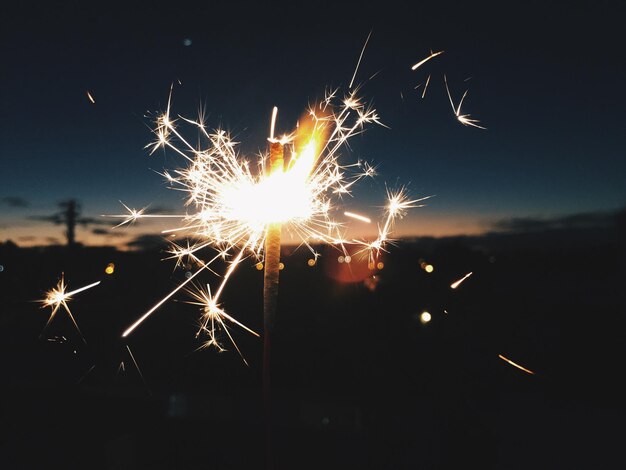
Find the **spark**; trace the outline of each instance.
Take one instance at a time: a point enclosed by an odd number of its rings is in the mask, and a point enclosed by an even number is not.
[[[274,136],[275,126],[278,110],[279,109],[275,106],[274,105],[271,118],[270,131],[270,135],[268,140],[271,142],[275,142]]]
[[[371,223],[371,219],[367,217],[354,213],[346,211],[344,214],[347,217],[353,218],[354,219],[359,220],[366,223]]]
[[[431,54],[427,57],[418,62],[411,67],[411,70],[415,70],[428,61],[437,56],[443,53],[445,51],[432,52],[432,50],[431,49]]]
[[[201,309],[200,325],[196,336],[207,336],[203,346],[224,350],[220,337],[227,338],[245,361],[229,329],[235,326],[255,335],[259,335],[228,314],[220,302],[221,295],[235,270],[244,260],[251,258],[257,266],[263,266],[265,241],[269,228],[274,224],[281,224],[282,229],[310,250],[316,260],[318,256],[312,243],[323,243],[335,246],[346,255],[346,244],[355,244],[374,261],[390,242],[395,221],[425,198],[413,200],[408,197],[406,190],[388,191],[384,220],[379,226],[379,235],[374,242],[359,239],[347,240],[344,234],[345,226],[333,220],[339,210],[337,202],[351,194],[354,185],[361,179],[374,176],[375,168],[365,162],[340,162],[340,153],[351,137],[361,134],[368,125],[384,125],[376,111],[352,91],[340,97],[338,89],[328,90],[323,100],[310,106],[293,133],[278,138],[274,136],[277,108],[273,108],[268,141],[284,145],[285,164],[269,172],[268,153],[259,155],[255,165],[237,151],[237,144],[228,133],[220,129],[209,131],[200,116],[197,120],[181,117],[171,118],[171,95],[165,112],[157,118],[154,134],[157,140],[147,146],[152,154],[157,148],[169,149],[182,158],[186,166],[162,174],[172,188],[186,195],[186,215],[146,214],[144,209],[132,209],[124,204],[127,214],[110,216],[124,219],[118,226],[130,224],[148,217],[180,218],[180,224],[162,232],[182,232],[189,237],[186,248],[173,244],[170,254],[180,265],[186,257],[198,266],[195,271],[127,328],[121,336],[127,337],[160,307],[183,289]],[[227,263],[218,288],[212,293],[210,287],[202,288],[195,281],[202,272],[207,271],[220,259]],[[199,134],[199,144],[192,145],[182,131],[190,127]],[[205,261],[200,251],[207,249],[216,250],[215,256]],[[344,215],[370,223],[371,219],[344,211]]]
[[[373,30],[370,30],[370,31],[365,42],[360,54],[354,73],[348,88],[351,89],[357,74],[363,55],[368,43],[371,36]]]
[[[410,200],[405,189],[403,188],[397,191],[387,191],[387,196],[388,202],[385,208],[386,216],[383,225],[379,227],[378,236],[375,240],[370,242],[354,239],[352,242],[363,247],[357,254],[367,254],[369,259],[367,263],[374,263],[375,259],[379,256],[381,251],[386,251],[385,246],[393,241],[390,237],[396,220],[403,217],[409,209],[423,206],[416,203],[429,199],[431,196],[424,197],[419,199]]]
[[[458,121],[462,124],[466,126],[470,126],[475,127],[481,129],[486,129],[486,127],[481,126],[478,124],[480,121],[470,117],[470,114],[461,114],[461,107],[466,96],[467,96],[468,90],[465,91],[461,99],[456,107],[455,106],[452,99],[448,85],[446,76],[444,74],[444,80],[447,92],[452,109]]]
[[[87,343],[78,325],[68,306],[67,301],[72,300],[72,296],[79,293],[96,286],[100,284],[100,280],[93,283],[66,293],[67,286],[65,283],[64,276],[62,276],[56,287],[48,291],[45,298],[39,301],[43,304],[43,307],[51,307],[52,311],[43,331],[46,330],[56,315],[61,306],[64,308],[84,342]]]
[[[129,346],[127,345],[126,344],[126,348],[138,373],[144,385],[148,390],[151,395],[151,393],[150,389],[137,362]],[[125,371],[124,364],[122,360],[121,366],[124,371]],[[119,373],[119,368],[118,371]]]
[[[89,100],[94,104],[95,104],[95,100],[89,91],[86,91],[86,94]]]
[[[499,353],[498,357],[513,366],[529,374],[533,375],[536,373],[516,363],[511,360],[500,354]]]
[[[93,364],[78,381],[77,384],[79,384],[95,369],[96,365],[94,364]]]
[[[183,218],[187,215],[165,214],[147,214],[143,213],[147,210],[147,207],[138,210],[133,208],[132,209],[120,201],[120,202],[128,212],[127,214],[118,214],[112,215],[104,214],[100,216],[104,217],[115,218],[120,218],[125,219],[119,224],[113,227],[117,228],[127,224],[132,224],[139,219],[144,218]]]
[[[451,289],[455,289],[459,287],[461,283],[462,283],[474,273],[472,272],[470,272],[468,273],[460,279],[452,283],[450,286]]]
[[[431,75],[429,75],[426,81],[421,97],[422,99],[424,98],[430,81]]]

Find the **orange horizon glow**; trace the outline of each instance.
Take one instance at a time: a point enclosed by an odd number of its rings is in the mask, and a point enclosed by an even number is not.
[[[460,219],[455,217],[445,218],[423,216],[419,214],[405,218],[398,228],[394,238],[403,239],[421,237],[430,237],[439,238],[457,236],[480,236],[489,232],[489,226],[479,219],[464,218]],[[66,244],[64,228],[46,223],[33,223],[32,225],[3,229],[0,235],[0,243],[10,241],[24,248],[40,247],[62,245]],[[141,236],[149,235],[162,236],[161,227],[165,228],[168,225],[154,222],[149,232],[144,228],[134,226],[112,230],[113,224],[110,228],[114,235],[103,235],[93,234],[89,228],[77,227],[76,232],[77,242],[85,246],[111,246],[122,251],[128,251],[136,248],[126,246],[128,243]],[[351,236],[367,239],[374,239],[378,236],[376,224],[361,223],[352,227]],[[290,240],[289,234],[285,234],[284,243],[288,245],[300,243],[295,239]]]

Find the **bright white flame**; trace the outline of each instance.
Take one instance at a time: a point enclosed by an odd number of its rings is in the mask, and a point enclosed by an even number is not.
[[[315,141],[311,141],[290,169],[276,171],[267,177],[258,181],[245,180],[241,181],[234,181],[232,185],[225,187],[217,196],[217,206],[221,209],[223,218],[227,221],[231,221],[243,224],[253,231],[262,231],[267,223],[281,223],[308,219],[319,209],[315,194],[308,185],[308,179],[315,161],[316,153]]]

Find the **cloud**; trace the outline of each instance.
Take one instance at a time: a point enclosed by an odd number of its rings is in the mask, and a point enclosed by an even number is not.
[[[30,202],[21,197],[15,196],[5,196],[0,199],[0,204],[15,208],[25,208],[30,206]]]
[[[146,213],[153,214],[176,214],[177,212],[171,208],[170,208],[166,206],[159,205],[155,206],[150,206],[146,209]]]
[[[130,241],[126,245],[127,247],[142,250],[147,250],[164,247],[168,245],[168,242],[164,239],[162,235],[148,234],[143,234]]]
[[[617,213],[611,212],[587,212],[558,217],[548,218],[531,217],[509,218],[496,221],[492,226],[493,230],[499,232],[513,232],[517,233],[538,232],[543,232],[553,230],[574,230],[596,228],[606,228],[614,226]]]
[[[106,229],[102,228],[94,228],[90,231],[95,235],[100,235],[114,237],[125,237],[128,236],[124,233]]]

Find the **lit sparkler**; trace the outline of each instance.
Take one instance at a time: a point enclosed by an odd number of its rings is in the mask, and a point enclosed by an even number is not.
[[[87,343],[77,323],[68,306],[67,302],[72,299],[72,296],[78,293],[99,285],[100,281],[95,282],[86,286],[79,288],[69,292],[66,292],[67,286],[64,280],[64,276],[62,276],[57,285],[57,286],[46,293],[46,297],[40,301],[44,307],[51,307],[52,311],[43,331],[47,329],[61,307],[64,308],[85,343]]]
[[[411,200],[404,189],[394,192],[389,191],[385,217],[375,241],[348,239],[344,236],[345,227],[334,219],[337,200],[350,194],[354,184],[362,178],[375,175],[374,168],[362,161],[345,164],[339,161],[339,151],[350,138],[361,133],[368,124],[383,125],[376,111],[361,100],[353,90],[341,99],[337,98],[338,90],[330,90],[320,103],[311,106],[295,132],[278,139],[274,138],[277,110],[273,110],[270,128],[270,154],[259,156],[256,170],[252,170],[250,161],[236,152],[236,144],[224,130],[209,131],[201,118],[194,120],[182,117],[172,118],[170,114],[171,94],[166,112],[157,119],[155,133],[157,140],[148,146],[152,153],[160,148],[170,148],[187,162],[187,167],[162,173],[172,187],[186,193],[188,213],[184,215],[149,214],[124,206],[129,214],[111,216],[125,219],[118,225],[128,224],[147,217],[179,217],[181,225],[163,232],[184,232],[194,241],[185,247],[173,245],[170,254],[179,261],[190,259],[198,266],[197,270],[123,332],[124,338],[130,334],[159,307],[184,287],[203,309],[198,334],[208,335],[205,345],[222,349],[218,339],[218,330],[224,331],[234,344],[224,320],[257,334],[226,314],[220,303],[220,297],[230,277],[240,263],[249,256],[264,263],[267,276],[269,263],[273,259],[278,266],[281,232],[307,246],[316,259],[319,255],[312,246],[319,243],[335,245],[346,253],[345,244],[357,244],[373,260],[389,244],[394,222],[423,199]],[[192,282],[203,270],[210,270],[212,263],[221,259],[229,262],[216,293],[199,289]],[[208,144],[203,148],[194,147],[180,132],[179,124],[191,125]],[[206,248],[217,249],[217,255],[208,261],[202,261],[199,251]]]

